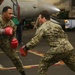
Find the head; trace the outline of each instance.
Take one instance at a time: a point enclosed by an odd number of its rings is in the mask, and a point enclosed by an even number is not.
[[[9,6],[5,6],[2,11],[2,15],[4,20],[8,21],[12,18],[13,14],[13,11],[11,7]]]
[[[43,23],[47,21],[48,20],[50,20],[50,13],[47,11],[42,11],[39,15],[39,17],[38,18],[40,23]]]

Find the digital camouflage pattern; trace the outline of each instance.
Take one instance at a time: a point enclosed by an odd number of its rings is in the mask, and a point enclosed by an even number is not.
[[[4,34],[0,34],[0,47],[3,52],[11,59],[14,65],[15,65],[19,72],[22,72],[23,70],[23,66],[21,60],[20,60],[18,55],[17,54],[14,49],[11,48],[10,43],[12,39],[12,38],[16,37],[16,24],[15,26],[12,20],[11,20],[6,23],[4,23],[4,22],[1,15],[0,16],[0,28],[4,29],[5,28],[8,26],[9,26],[13,27],[14,31],[14,35],[13,33],[12,37],[8,36]]]
[[[75,71],[75,55],[73,51],[74,48],[73,47],[69,41],[68,37],[63,30],[61,26],[50,21],[47,21],[41,25],[37,30],[35,35],[31,40],[31,41],[26,44],[26,47],[30,48],[28,49],[35,47],[37,43],[39,43],[42,38],[46,39],[50,47],[50,48],[45,54],[40,63],[39,68],[39,74],[42,75],[46,75],[46,73],[48,69],[48,67],[52,65],[60,60],[63,60],[67,66],[71,68],[71,69]]]
[[[29,48],[33,48],[37,43],[39,43],[40,40],[44,37],[48,42],[50,46],[50,53],[52,54],[66,52],[74,49],[73,48],[73,47],[68,40],[68,37],[65,33],[60,25],[53,23],[49,21],[46,22],[38,28],[35,35],[32,39],[30,39],[32,40],[25,45]]]
[[[47,51],[47,52],[41,60],[39,66],[39,71],[38,69],[39,75],[47,75],[47,71],[49,67],[50,66],[51,66],[61,60],[63,60],[66,65],[73,71],[75,72],[75,53],[72,49],[71,51],[63,53],[55,54],[50,54],[50,51]]]

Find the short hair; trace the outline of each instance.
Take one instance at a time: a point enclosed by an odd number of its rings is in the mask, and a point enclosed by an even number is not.
[[[5,6],[2,11],[2,13],[7,11],[9,9],[13,9],[9,6]]]
[[[44,17],[48,20],[50,20],[50,13],[47,11],[45,10],[40,13],[42,18]]]

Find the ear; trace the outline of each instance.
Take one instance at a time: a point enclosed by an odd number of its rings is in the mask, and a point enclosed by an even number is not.
[[[43,20],[46,20],[45,16],[44,18],[43,16]]]

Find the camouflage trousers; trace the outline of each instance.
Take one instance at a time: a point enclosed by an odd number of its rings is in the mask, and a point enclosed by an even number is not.
[[[7,43],[6,41],[6,44],[0,42],[0,48],[10,59],[13,63],[15,67],[16,67],[19,72],[20,72],[24,71],[22,62],[19,57],[17,53],[16,54],[15,50],[10,47],[10,43],[9,42]]]
[[[54,54],[50,54],[50,52],[47,52],[41,60],[39,64],[39,72],[38,70],[39,74],[40,75],[47,75],[47,71],[50,66],[61,60],[63,60],[66,65],[72,70],[75,71],[75,52],[72,50],[64,53]]]

